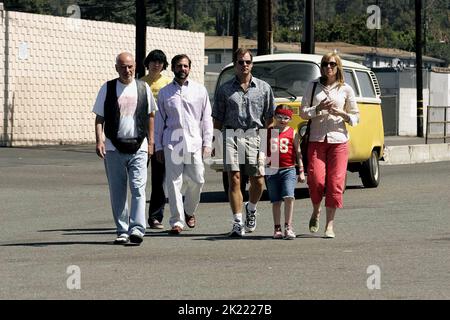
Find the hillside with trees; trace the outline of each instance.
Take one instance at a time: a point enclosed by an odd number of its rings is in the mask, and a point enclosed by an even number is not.
[[[394,1],[380,0],[321,0],[315,2],[315,39],[320,42],[339,41],[360,45],[396,48],[415,52],[415,0],[398,0]],[[177,4],[177,28],[192,31],[203,32],[207,35],[232,35],[232,22],[233,0],[147,0],[147,18],[149,26],[174,28],[174,5]],[[80,7],[81,18],[85,19],[135,24],[135,0],[127,0],[123,1],[109,0],[96,1],[92,0],[61,0],[57,1],[33,0],[4,0],[6,10],[30,12],[62,16],[70,16],[69,6],[75,4]],[[424,40],[425,38],[424,54],[450,61],[450,0],[423,0]],[[299,43],[303,29],[304,0],[273,0],[274,41]],[[240,35],[249,38],[256,38],[257,32],[257,0],[240,0]],[[377,3],[381,10],[381,30],[368,30],[366,23],[368,18],[367,7]]]

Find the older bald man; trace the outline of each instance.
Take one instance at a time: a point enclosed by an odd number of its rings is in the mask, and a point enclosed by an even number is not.
[[[154,115],[157,107],[149,86],[143,81],[135,80],[135,69],[136,65],[133,55],[127,52],[122,52],[116,58],[115,68],[118,74],[118,78],[105,82],[99,92],[93,110],[96,115],[95,124],[96,146],[96,153],[104,161],[109,187],[113,217],[116,227],[117,237],[113,243],[118,244],[125,244],[129,242],[139,244],[143,241],[146,225],[145,213],[146,197],[145,189],[147,180],[147,158],[153,154],[154,135],[153,137]],[[129,211],[127,201],[127,181],[129,181],[131,196],[131,205]]]

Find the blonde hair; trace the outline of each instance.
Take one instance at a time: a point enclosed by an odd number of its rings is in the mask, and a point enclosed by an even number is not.
[[[339,87],[344,85],[345,81],[344,80],[344,74],[343,70],[342,61],[338,54],[334,52],[331,52],[324,55],[323,56],[321,60],[320,73],[321,71],[321,77],[320,79],[321,83],[325,83],[327,78],[323,71],[322,63],[327,62],[329,62],[333,57],[335,60],[337,65],[337,69],[336,80],[338,83]]]

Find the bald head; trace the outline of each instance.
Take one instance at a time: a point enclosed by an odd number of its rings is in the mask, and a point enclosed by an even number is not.
[[[119,64],[119,62],[124,60],[125,59],[130,59],[134,61],[134,58],[133,54],[132,54],[128,52],[123,52],[121,53],[116,56],[116,61],[115,59],[116,64]]]
[[[116,64],[115,66],[117,71],[119,75],[119,81],[125,84],[128,84],[132,82],[134,78],[136,65],[135,62],[134,57],[131,53],[127,52],[123,52],[116,56]]]

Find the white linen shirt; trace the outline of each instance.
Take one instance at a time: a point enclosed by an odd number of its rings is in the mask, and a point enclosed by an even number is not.
[[[349,116],[349,125],[356,126],[359,121],[359,110],[357,106],[354,91],[347,83],[339,87],[337,82],[329,86],[322,85],[318,79],[310,82],[303,98],[300,110],[300,116],[304,119],[311,119],[310,136],[310,141],[319,142],[324,142],[326,137],[328,143],[343,143],[349,141],[349,135],[342,117],[329,114],[326,110],[317,112],[316,108],[324,98],[334,101],[338,109],[346,112]],[[317,82],[313,100],[311,105],[311,98],[314,82]]]
[[[155,150],[160,151],[166,146],[173,151],[176,144],[183,142],[186,151],[193,153],[204,147],[212,147],[213,125],[211,114],[211,106],[206,88],[202,85],[188,78],[181,87],[175,80],[161,89],[157,97],[158,111],[155,117]]]

